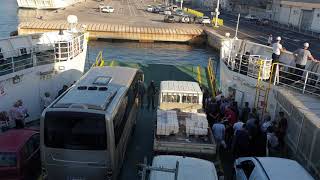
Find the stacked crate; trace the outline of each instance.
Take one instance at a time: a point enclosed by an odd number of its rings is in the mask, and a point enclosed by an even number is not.
[[[192,113],[189,118],[188,116],[186,119],[186,134],[189,135],[207,135],[208,131],[208,122],[205,114],[197,113]]]
[[[165,135],[167,136],[173,134],[177,134],[179,131],[179,126],[178,122],[177,113],[176,111],[168,111],[158,110],[157,113],[157,130],[156,134],[159,135]]]

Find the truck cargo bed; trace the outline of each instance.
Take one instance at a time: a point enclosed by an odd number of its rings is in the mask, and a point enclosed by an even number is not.
[[[161,152],[171,154],[169,153],[175,154],[173,153],[184,154],[189,154],[210,155],[214,155],[216,151],[216,145],[210,128],[208,128],[208,134],[204,136],[187,135],[185,125],[186,124],[185,119],[188,113],[178,112],[179,130],[180,131],[176,134],[167,136],[159,136],[154,133],[154,143],[153,148],[155,152]]]

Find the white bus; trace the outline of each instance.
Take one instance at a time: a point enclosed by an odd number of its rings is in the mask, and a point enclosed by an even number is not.
[[[133,128],[136,122],[138,107],[137,95],[138,81],[143,79],[143,73],[137,69],[122,67],[94,67],[87,72],[80,80],[61,95],[43,112],[40,125],[41,129],[41,148],[42,172],[44,179],[54,180],[63,179],[74,180],[87,179],[94,180],[109,179],[115,180],[119,174],[123,162],[126,149]]]

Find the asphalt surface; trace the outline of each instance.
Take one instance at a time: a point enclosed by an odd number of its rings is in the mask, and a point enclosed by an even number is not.
[[[78,3],[68,7],[62,9],[51,11],[53,10],[40,10],[36,11],[27,9],[19,9],[18,13],[18,17],[20,22],[32,22],[36,21],[45,22],[58,22],[56,23],[66,22],[68,15],[75,15],[78,17],[79,23],[87,23],[85,24],[96,23],[110,24],[121,25],[127,25],[135,27],[149,27],[166,28],[170,28],[189,29],[196,28],[200,25],[181,23],[164,23],[164,14],[159,14],[148,12],[147,13],[146,8],[150,5],[155,5],[160,3],[160,1],[148,0],[105,0],[102,2],[98,2],[94,0],[87,0],[86,2]],[[98,8],[100,4],[111,6],[115,9],[113,13],[106,13],[100,12]],[[40,16],[43,18],[36,18]],[[178,17],[175,19],[178,20]]]
[[[262,44],[267,44],[267,41],[270,33],[273,35],[274,39],[278,36],[281,36],[283,45],[286,50],[293,51],[299,48],[302,48],[304,43],[307,42],[310,44],[310,50],[312,54],[316,59],[320,60],[320,40],[316,38],[309,36],[304,35],[300,33],[282,29],[276,27],[270,26],[265,26],[257,25],[254,23],[248,21],[241,17],[239,25],[238,38],[243,39],[248,39],[248,40]],[[217,32],[224,35],[227,31],[232,35],[230,36],[234,38],[237,21],[237,17],[233,15],[226,14],[222,14],[218,16],[224,20],[224,26],[217,29]]]

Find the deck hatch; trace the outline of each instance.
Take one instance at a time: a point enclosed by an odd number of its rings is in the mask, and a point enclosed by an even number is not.
[[[113,77],[107,76],[99,76],[94,80],[93,84],[96,85],[102,85],[106,86],[107,85],[111,82],[112,78]]]

